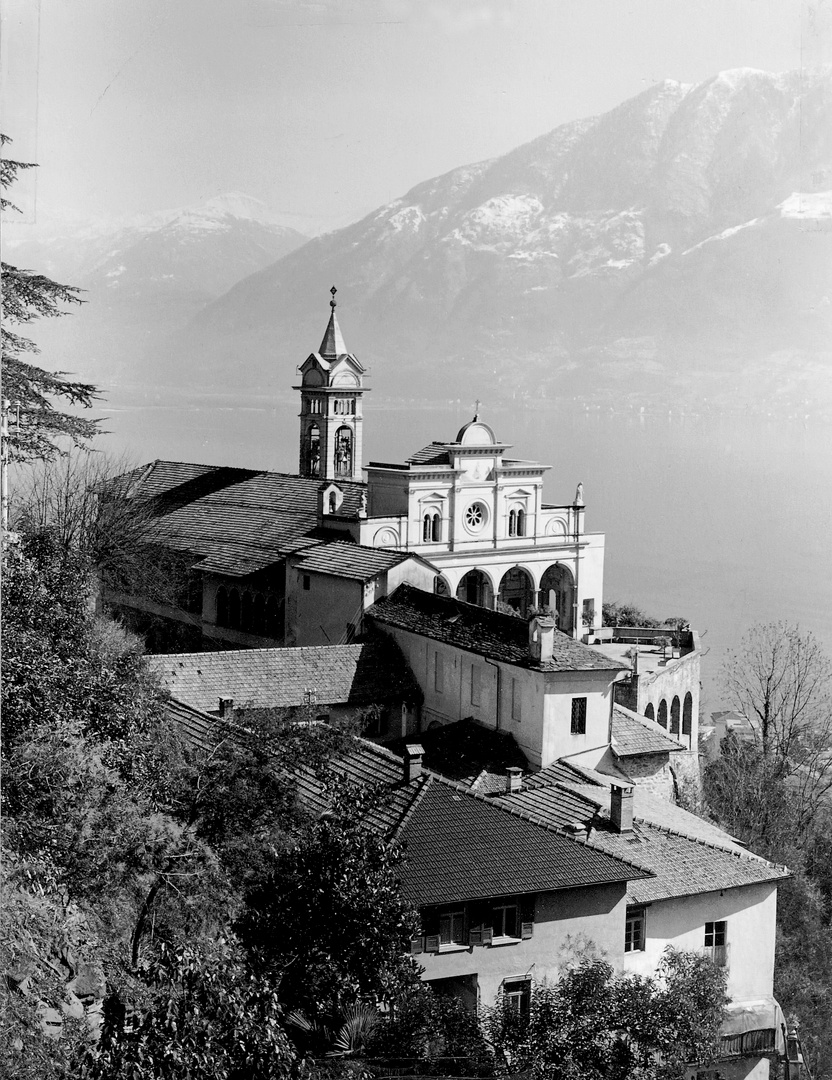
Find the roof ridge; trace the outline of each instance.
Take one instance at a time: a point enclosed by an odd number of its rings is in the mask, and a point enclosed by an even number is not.
[[[288,654],[303,651],[315,651],[330,652],[336,649],[352,649],[361,648],[372,643],[369,639],[365,641],[348,643],[336,643],[328,645],[279,647],[275,646],[219,650],[213,650],[173,653],[154,653],[144,654],[144,658],[150,660],[166,660],[181,657],[194,657],[234,656],[238,654],[248,655],[262,653],[271,653]]]
[[[402,815],[399,821],[391,831],[390,836],[391,839],[398,839],[406,827],[418,807],[421,803],[428,789],[433,784],[433,778],[429,775],[424,776],[420,775],[417,782],[418,786],[406,809]]]

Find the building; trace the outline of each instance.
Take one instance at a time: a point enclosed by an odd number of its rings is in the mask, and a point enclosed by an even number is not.
[[[502,607],[526,618],[534,608],[547,608],[563,631],[576,638],[601,622],[604,535],[586,532],[582,486],[571,503],[556,506],[543,503],[544,465],[507,457],[508,448],[477,415],[451,440],[431,443],[401,464],[363,463],[363,404],[365,369],[346,345],[336,317],[334,295],[322,345],[301,364],[298,473],[286,474],[157,460],[114,480],[99,497],[131,504],[144,526],[144,539],[155,565],[169,568],[164,588],[148,589],[146,581],[109,577],[101,583],[101,602],[146,636],[153,651],[333,644],[348,642],[362,629],[364,610],[403,581],[487,607]]]
[[[326,722],[363,718],[367,731],[377,737],[400,737],[416,725],[421,692],[395,643],[383,637],[372,637],[362,643],[325,647],[254,649],[147,656],[147,665],[179,705],[227,720],[244,713],[278,712],[289,718],[296,716]]]

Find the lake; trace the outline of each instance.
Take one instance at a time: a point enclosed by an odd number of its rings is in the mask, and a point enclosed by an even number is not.
[[[544,491],[547,502],[571,502],[578,481],[584,482],[587,529],[606,532],[606,599],[631,601],[656,616],[684,616],[702,636],[706,709],[721,706],[716,676],[726,653],[754,623],[785,620],[815,634],[832,655],[832,428],[828,425],[703,411],[697,414],[605,410],[579,402],[538,401],[481,410],[481,418],[493,426],[498,438],[513,443],[512,455],[552,465]],[[112,454],[129,453],[136,463],[162,458],[290,471],[297,469],[297,399],[289,389],[269,399],[222,393],[187,394],[159,387],[149,391],[124,386],[109,395],[106,426],[111,433],[98,444]],[[429,441],[451,439],[473,412],[469,403],[382,400],[369,393],[365,399],[365,460],[401,460]]]

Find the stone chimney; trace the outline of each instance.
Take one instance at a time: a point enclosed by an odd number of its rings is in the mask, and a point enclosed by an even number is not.
[[[420,776],[422,768],[422,763],[424,752],[423,747],[419,744],[406,744],[404,755],[403,780],[408,784]]]
[[[231,698],[220,697],[219,702],[219,716],[222,718],[226,718],[231,716],[233,712],[234,700]]]
[[[518,767],[508,767],[506,771],[506,793],[509,794],[519,792],[522,788],[522,769]]]
[[[620,834],[633,831],[634,805],[634,790],[632,786],[627,787],[612,785],[611,790],[610,813],[610,822],[613,829]]]
[[[529,622],[529,657],[532,663],[543,666],[552,660],[554,643],[557,624],[557,620],[553,618],[544,616],[536,616]]]

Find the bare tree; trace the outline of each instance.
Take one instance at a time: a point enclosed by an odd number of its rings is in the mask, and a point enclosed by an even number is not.
[[[800,816],[810,813],[816,800],[832,789],[832,663],[812,633],[801,633],[797,626],[780,622],[755,626],[744,637],[737,651],[729,653],[722,670],[722,687],[730,704],[749,721],[753,729],[755,743],[769,775],[785,780],[801,806]]]

